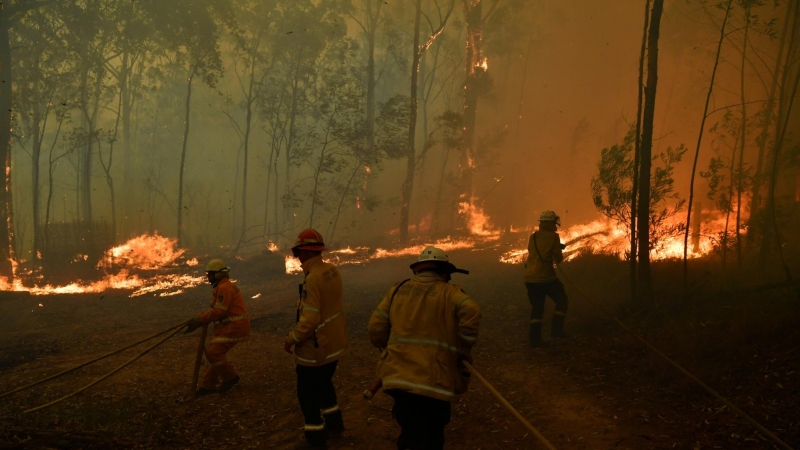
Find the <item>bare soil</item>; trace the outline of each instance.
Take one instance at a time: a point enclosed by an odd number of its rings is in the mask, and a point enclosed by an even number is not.
[[[654,268],[664,279],[657,286],[659,305],[644,309],[623,303],[628,291],[625,265],[611,258],[585,257],[563,265],[570,302],[568,325],[571,336],[532,350],[527,346],[528,305],[519,267],[497,263],[498,249],[456,252],[450,257],[473,274],[454,279],[482,305],[484,317],[474,366],[559,449],[774,448],[741,419],[643,347],[603,315],[597,304],[616,314],[648,339],[791,445],[800,447],[800,341],[797,298],[783,291],[721,293],[718,284],[701,281],[692,285],[695,295],[690,301],[678,300],[678,276],[673,264]],[[291,448],[301,437],[303,421],[295,396],[295,375],[292,357],[283,352],[282,341],[294,323],[294,305],[300,276],[283,275],[279,259],[261,256],[235,265],[233,275],[251,307],[253,340],[235,347],[230,356],[243,381],[231,391],[186,402],[199,334],[179,334],[126,369],[90,390],[43,411],[23,415],[21,411],[50,401],[83,386],[135,355],[137,348],[35,388],[0,400],[0,448],[154,448],[199,449]],[[190,318],[208,306],[210,287],[202,286],[172,297],[144,296],[130,299],[125,292],[37,297],[0,292],[0,392],[40,379]],[[343,265],[350,350],[340,363],[335,379],[347,429],[343,437],[330,442],[331,448],[392,449],[399,429],[391,418],[391,399],[381,393],[368,403],[360,395],[373,378],[377,353],[366,338],[366,325],[375,306],[393,283],[409,276],[406,259],[387,259],[361,266]],[[537,440],[475,379],[469,391],[455,406],[446,432],[448,449],[541,449]],[[593,297],[593,304],[579,293],[576,287]],[[548,304],[546,319],[552,315],[552,304]]]

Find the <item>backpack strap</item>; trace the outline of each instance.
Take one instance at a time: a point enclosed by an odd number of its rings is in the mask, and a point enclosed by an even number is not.
[[[390,315],[391,307],[394,298],[398,292],[401,287],[407,282],[411,280],[410,279],[406,279],[399,283],[397,287],[392,294],[390,298],[389,306],[388,308],[387,315]],[[391,325],[391,320],[389,317],[389,322]]]

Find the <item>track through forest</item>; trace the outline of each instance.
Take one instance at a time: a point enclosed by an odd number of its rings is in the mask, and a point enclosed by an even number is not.
[[[459,265],[471,269],[472,275],[454,279],[482,305],[483,315],[480,343],[475,352],[475,367],[559,449],[773,448],[732,413],[632,341],[567,285],[571,299],[569,322],[572,338],[551,341],[540,349],[528,349],[526,340],[529,309],[518,268],[496,264],[491,250],[451,254]],[[303,421],[295,398],[294,361],[282,351],[282,340],[294,321],[293,309],[299,277],[274,273],[280,266],[251,263],[233,275],[250,304],[254,339],[236,348],[230,355],[243,381],[229,393],[183,402],[190,383],[197,334],[177,336],[121,373],[85,393],[42,412],[19,416],[20,410],[43,404],[91,381],[129,357],[128,353],[0,401],[0,448],[288,448],[300,438]],[[47,376],[188,318],[208,305],[209,288],[204,285],[177,296],[128,298],[120,292],[97,295],[38,297],[0,295],[0,312],[6,325],[0,330],[0,392]],[[392,283],[408,277],[407,260],[389,259],[362,266],[343,266],[350,351],[341,362],[335,378],[348,432],[341,438],[330,442],[331,448],[392,449],[398,428],[390,416],[391,399],[381,393],[368,403],[360,394],[373,379],[377,353],[366,338],[366,325],[373,310]],[[705,367],[702,360],[687,361],[681,354],[670,355],[691,365],[703,379],[792,445],[799,443],[797,360],[796,335],[787,336],[788,347],[755,349],[755,361],[733,360],[726,366]],[[453,408],[452,422],[447,427],[447,449],[539,449],[536,439],[506,411],[476,379],[468,392]],[[591,275],[596,266],[576,261],[565,266],[572,279],[606,299],[615,289],[625,292],[624,274]],[[634,323],[651,323],[653,319],[633,314],[626,319]]]

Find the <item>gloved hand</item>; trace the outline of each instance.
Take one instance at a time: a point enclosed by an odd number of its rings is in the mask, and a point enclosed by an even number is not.
[[[292,347],[295,345],[287,340],[284,344],[284,349],[287,353],[292,354],[293,352]]]
[[[189,322],[187,326],[187,328],[184,334],[191,333],[197,329],[198,328],[204,325],[200,320],[196,318],[192,318]]]
[[[566,247],[566,244],[561,243],[560,246],[560,247],[563,251]]]

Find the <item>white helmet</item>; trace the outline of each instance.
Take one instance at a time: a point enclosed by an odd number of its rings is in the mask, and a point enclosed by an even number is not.
[[[539,221],[542,222],[554,222],[558,225],[560,225],[560,218],[555,212],[550,210],[546,210],[541,213]]]
[[[463,269],[459,269],[449,261],[448,255],[441,249],[433,246],[427,246],[421,253],[416,262],[409,266],[412,270],[422,264],[429,263],[430,267],[445,267],[449,273],[460,273],[467,274],[470,272]]]

